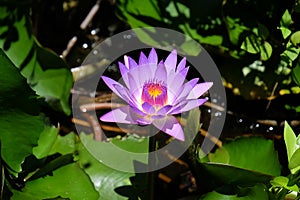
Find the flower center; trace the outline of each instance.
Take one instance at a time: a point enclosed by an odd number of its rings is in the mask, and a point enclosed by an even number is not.
[[[164,106],[167,101],[167,90],[166,86],[162,83],[149,82],[144,84],[142,92],[142,97],[141,97],[143,102],[147,102],[152,105],[157,107],[158,106]]]

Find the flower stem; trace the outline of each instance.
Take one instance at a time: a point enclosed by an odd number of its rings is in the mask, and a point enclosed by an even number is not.
[[[148,178],[149,196],[149,200],[154,200],[155,198],[155,180],[156,172],[154,171],[156,163],[156,157],[155,153],[150,154],[150,153],[155,151],[156,149],[156,135],[154,135],[149,137],[149,147],[148,164],[149,170],[148,174]],[[154,128],[151,128],[151,132],[153,129]]]

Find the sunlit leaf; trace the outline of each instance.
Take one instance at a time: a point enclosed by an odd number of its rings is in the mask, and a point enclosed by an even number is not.
[[[286,146],[288,159],[289,163],[293,154],[296,150],[297,149],[296,142],[296,136],[293,131],[292,129],[286,121],[285,120],[284,133],[284,139]]]
[[[58,135],[58,129],[54,127],[47,127],[42,133],[40,137],[38,142],[38,146],[33,149],[33,153],[38,159],[57,153],[64,155],[74,153],[75,151],[76,136],[73,132],[69,133],[65,136]]]
[[[290,159],[289,164],[288,166],[291,171],[293,174],[297,172],[300,168],[300,148],[298,148],[293,154],[291,158]]]
[[[225,149],[227,148],[220,147],[222,148],[218,148],[215,153],[210,153],[208,156],[210,162],[222,163],[227,164],[230,162],[230,156],[227,150]]]
[[[284,39],[285,39],[291,34],[291,30],[285,27],[280,27],[280,29]]]
[[[294,61],[298,56],[300,52],[300,48],[294,47],[296,46],[291,45],[291,43],[288,43],[287,46],[286,50],[281,54],[289,58],[290,62],[289,65],[291,65],[292,61]]]
[[[244,26],[240,20],[241,19],[234,19],[229,16],[226,16],[226,21],[228,28],[229,38],[232,43],[236,45],[240,44],[239,43],[241,34],[245,31],[248,31],[249,29],[248,27]]]
[[[288,27],[292,22],[291,14],[290,14],[288,10],[285,10],[285,11],[280,22],[281,26],[283,26]]]
[[[34,147],[33,150],[33,154],[39,159],[47,156],[52,148],[53,145],[57,137],[57,135],[59,131],[57,128],[49,126],[50,127],[45,127],[44,131],[42,132],[38,141],[38,146]]]
[[[281,170],[281,166],[279,162],[277,152],[275,151],[273,142],[271,140],[267,140],[263,138],[257,137],[252,137],[248,138],[239,138],[231,142],[224,144],[222,148],[226,149],[221,151],[216,151],[214,156],[210,157],[212,158],[211,162],[223,163],[226,164],[244,169],[256,171],[261,173],[268,174],[274,176],[278,176]],[[225,150],[227,153],[225,155],[230,158],[224,159],[223,157]]]
[[[99,194],[99,199],[104,200],[113,200],[111,199],[118,200],[127,199],[126,197],[122,196],[115,191],[119,188],[126,186],[131,186],[130,177],[134,176],[134,174],[130,173],[121,172],[106,166],[106,165],[97,160],[81,145],[79,145],[79,152],[78,161],[82,167],[89,176],[94,184],[95,187]],[[115,158],[113,152],[110,152],[111,158],[113,161]],[[134,193],[134,190],[130,191]],[[118,162],[123,162],[119,160]]]
[[[74,200],[84,200],[82,199],[91,200],[97,200],[99,196],[95,190],[94,186],[85,172],[75,163],[73,163],[62,167],[54,171],[52,176],[49,175],[43,178],[41,178],[31,181],[27,182],[25,187],[21,191],[13,190],[12,200],[17,200],[21,199],[26,200],[34,200],[49,199],[58,197],[67,198]]]
[[[137,161],[143,163],[148,163],[148,138],[135,138],[133,135],[125,139],[118,138],[114,138],[109,142],[101,142],[95,141],[91,135],[87,135],[83,133],[80,136],[82,142],[93,155],[97,160],[102,160],[106,165],[111,166],[117,166],[121,169],[127,169],[127,171],[134,171],[134,162]],[[132,152],[132,154],[128,154],[127,152]],[[111,159],[113,155],[114,159]]]
[[[73,132],[71,132],[64,136],[61,136],[59,134],[55,142],[52,147],[51,152],[50,150],[49,155],[56,154],[54,153],[59,153],[63,155],[71,153],[75,153],[74,152],[76,149],[76,141],[78,140],[78,136]]]
[[[296,45],[300,44],[300,31],[296,31],[298,32],[293,33],[290,39],[293,44],[293,45],[298,46]]]
[[[272,46],[266,41],[264,41],[263,45],[260,46],[261,50],[260,56],[261,54],[261,59],[265,61],[266,60],[267,60],[271,57],[272,53]]]
[[[172,1],[171,0],[169,4],[166,8],[166,12],[167,11],[169,12],[171,17],[179,17],[177,16],[184,14],[182,15],[186,15],[184,16],[188,18],[190,17],[190,9],[184,5],[178,2]],[[176,3],[176,7],[175,5]]]
[[[250,53],[255,54],[260,52],[260,45],[261,45],[259,40],[258,40],[256,36],[252,35],[248,36],[247,36],[241,46],[241,49],[245,50]]]
[[[201,51],[201,46],[196,44],[195,41],[191,40],[189,40],[185,42],[180,46],[183,51],[189,55],[195,56],[199,55],[199,54]]]
[[[262,42],[261,38],[258,37],[254,35],[249,35],[251,36],[247,36],[241,46],[241,49],[245,50],[249,53],[255,54],[260,53],[261,59],[263,60],[267,60],[271,57],[272,51],[272,46],[266,41],[264,41]]]
[[[289,179],[287,177],[279,176],[280,177],[276,177],[272,180],[269,182],[273,185],[271,186],[285,188],[288,190],[299,192],[299,189],[297,185],[296,184],[292,185],[289,184]]]

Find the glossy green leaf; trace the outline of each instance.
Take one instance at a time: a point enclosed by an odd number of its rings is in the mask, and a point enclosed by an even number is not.
[[[245,50],[250,53],[255,54],[260,52],[260,46],[261,46],[260,42],[256,36],[252,35],[248,36],[247,36],[241,46],[241,49]]]
[[[218,148],[215,153],[210,153],[208,156],[210,162],[214,162],[219,163],[229,164],[230,160],[230,156],[228,152],[225,147],[224,149],[222,146],[222,148]]]
[[[183,51],[184,52],[189,55],[196,56],[198,56],[201,51],[202,50],[200,45],[194,42],[196,41],[193,40],[189,40],[182,43],[180,47]]]
[[[285,39],[291,34],[291,30],[285,27],[280,27],[281,32],[284,39]]]
[[[160,20],[161,18],[158,7],[158,2],[153,0],[143,2],[138,0],[126,1],[127,0],[122,0],[117,2],[118,9],[119,9],[117,14],[121,17],[126,19],[129,24],[132,28],[145,27],[153,26],[155,24],[150,24],[152,23],[156,21],[154,20]],[[144,22],[146,21],[141,19],[144,19],[142,18],[150,20],[148,22]]]
[[[291,15],[288,10],[285,10],[285,11],[280,22],[281,26],[288,27],[291,23],[292,25],[292,20]]]
[[[178,2],[172,1],[170,1],[169,5],[164,9],[168,12],[169,12],[171,17],[177,17],[181,15],[183,15],[187,18],[191,17],[190,16],[190,9],[184,5]],[[176,7],[175,5],[176,3]]]
[[[297,149],[296,140],[296,136],[292,129],[286,121],[285,120],[284,133],[284,140],[286,145],[288,161],[289,163],[293,154],[296,150]]]
[[[300,44],[300,31],[296,31],[298,32],[293,33],[290,39],[292,43],[292,44],[296,46]]]
[[[272,53],[273,49],[272,51],[272,46],[266,41],[264,41],[263,45],[260,46],[261,51],[260,54],[262,60],[265,61],[269,59],[271,57]]]
[[[134,171],[134,162],[148,163],[148,138],[137,138],[133,136],[129,136],[128,138],[114,138],[110,140],[112,141],[106,142],[99,142],[94,140],[92,135],[87,135],[82,133],[80,136],[82,142],[85,146],[92,154],[97,160],[102,160],[106,165],[111,166],[117,166],[121,169],[127,169],[128,173]],[[113,155],[113,159],[111,159]]]
[[[37,91],[38,94],[46,98],[46,100],[52,107],[58,109],[56,110],[60,110],[62,109],[66,114],[70,114],[71,111],[69,107],[69,100],[70,90],[72,86],[72,78],[71,74],[69,70],[64,68],[60,68],[62,69],[49,69],[43,72],[36,76],[36,79],[33,81],[38,83],[34,87],[33,85],[33,89]]]
[[[271,57],[272,51],[272,46],[266,41],[261,42],[261,38],[258,37],[254,35],[251,35],[246,37],[241,46],[241,49],[245,50],[249,53],[255,54],[260,53],[261,59],[263,60],[267,60]]]
[[[271,183],[273,187],[278,187],[282,188],[282,187],[288,190],[299,192],[299,189],[297,185],[296,184],[292,185],[289,184],[289,179],[287,177],[279,176],[280,177],[276,177],[272,180],[269,182]]]
[[[43,120],[39,115],[39,109],[35,94],[28,85],[24,77],[19,74],[18,70],[0,48],[0,74],[2,74],[0,77],[0,129],[1,151],[2,157],[11,169],[17,172],[21,172],[21,165],[25,158],[32,153],[32,148],[37,145],[38,139],[40,134],[44,128],[44,124]]]
[[[289,165],[288,166],[292,173],[295,174],[300,168],[300,148],[298,148],[293,154],[289,161]]]
[[[210,192],[200,198],[199,200],[259,200],[269,200],[269,198],[266,186],[262,184],[257,184],[257,185],[247,188],[241,188],[240,191],[243,194],[237,194],[233,195],[223,194],[216,192],[217,191]]]
[[[14,19],[10,25],[0,27],[0,35],[11,29],[15,30],[14,34],[17,39],[14,40],[10,38],[10,34],[4,35],[7,37],[0,37],[0,45],[5,51],[7,55],[20,70],[23,76],[26,77],[33,90],[35,90],[37,94],[45,98],[54,109],[63,110],[66,114],[70,114],[69,100],[70,90],[72,86],[72,75],[66,64],[56,55],[40,47],[31,32],[29,19],[26,12],[22,13],[20,9],[18,14],[22,16],[20,20],[16,17],[10,19]],[[11,13],[4,6],[0,7],[3,12],[5,17],[16,15],[17,12]],[[19,8],[16,8],[17,11]]]
[[[261,173],[268,174],[274,176],[278,176],[280,173],[281,167],[278,159],[277,152],[275,151],[273,142],[271,140],[267,140],[263,138],[257,137],[252,137],[248,138],[239,138],[223,145],[224,150],[220,150],[216,152],[209,156],[212,158],[211,162],[222,163],[237,167],[244,169],[256,171]],[[230,158],[224,159],[224,152],[226,152],[225,156]]]
[[[89,176],[94,184],[95,187],[99,194],[99,199],[104,200],[112,200],[112,199],[116,200],[127,199],[126,197],[121,195],[117,193],[118,188],[121,188],[126,186],[131,187],[131,182],[129,178],[134,176],[134,174],[130,173],[121,172],[106,166],[102,163],[94,158],[83,145],[79,145],[78,150],[79,152],[78,161],[82,167]],[[112,151],[110,153],[112,160],[114,159]],[[121,160],[116,162],[122,162]]]
[[[235,19],[234,19],[229,16],[226,16],[226,23],[228,27],[228,32],[230,41],[235,45],[238,45],[239,43],[241,34],[245,31],[249,31],[250,30],[249,27],[243,26],[239,18]]]
[[[59,134],[55,142],[52,147],[51,152],[50,150],[49,155],[56,154],[54,153],[59,153],[63,155],[73,153],[76,149],[76,143],[78,140],[78,136],[73,132],[71,132],[64,136],[61,136]]]
[[[0,26],[0,35],[1,35],[7,31],[10,30],[14,29],[15,31],[13,33],[9,33],[7,36],[0,39],[0,46],[5,52],[8,56],[18,68],[24,63],[26,64],[25,59],[28,64],[30,62],[31,58],[26,58],[30,55],[32,56],[34,52],[32,52],[34,44],[34,40],[32,35],[28,31],[26,24],[28,19],[27,19],[24,14],[20,20],[11,21],[12,24],[10,26],[6,26],[4,25]],[[0,6],[0,10],[3,15],[2,21],[5,18],[10,15],[14,15],[16,13],[8,13],[10,12],[7,7],[3,6]],[[12,39],[12,35],[16,36],[16,40]]]
[[[298,57],[300,52],[300,48],[296,47],[290,42],[289,41],[287,45],[286,46],[286,50],[280,55],[287,58],[287,65],[292,66],[292,62]]]
[[[50,127],[45,127],[44,131],[41,134],[38,141],[38,146],[34,147],[33,149],[33,153],[38,159],[46,157],[49,153],[57,137],[59,131],[57,128],[49,126]]]
[[[95,200],[99,199],[99,195],[95,190],[94,186],[85,172],[80,168],[78,164],[74,163],[62,167],[55,170],[51,176],[49,175],[43,178],[41,178],[31,181],[27,182],[24,188],[20,191],[13,190],[12,200],[17,200],[21,199],[26,200],[34,200],[49,199],[58,197],[67,198],[74,200]]]
[[[54,127],[47,127],[43,132],[40,137],[38,142],[38,146],[33,149],[33,153],[38,159],[43,158],[56,153],[63,155],[74,153],[76,148],[75,147],[77,136],[72,132],[64,136],[58,135],[58,129]]]

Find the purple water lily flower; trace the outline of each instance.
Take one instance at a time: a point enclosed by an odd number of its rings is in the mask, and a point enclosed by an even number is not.
[[[115,109],[101,117],[100,120],[108,122],[114,122],[144,125],[153,124],[155,127],[179,140],[184,141],[184,134],[181,126],[177,120],[173,115],[188,111],[205,103],[208,99],[197,99],[203,94],[214,84],[211,82],[197,83],[199,79],[195,78],[187,82],[185,80],[189,67],[186,67],[186,58],[184,57],[177,66],[177,51],[173,50],[165,60],[158,63],[158,57],[154,47],[147,58],[143,52],[141,52],[138,63],[129,56],[124,56],[124,64],[119,61],[119,67],[125,86],[103,75],[102,78],[109,88],[117,95],[127,102],[127,106]]]

